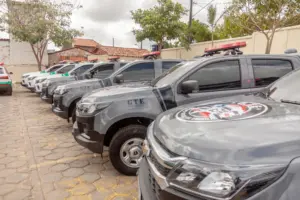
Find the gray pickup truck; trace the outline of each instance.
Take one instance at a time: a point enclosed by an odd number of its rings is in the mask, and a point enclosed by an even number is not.
[[[54,83],[57,81],[53,80],[47,80],[43,82],[42,88],[41,99],[48,103],[52,104],[53,102],[53,98],[55,89],[60,85],[64,85],[72,82],[78,80],[83,82],[76,82],[76,86],[78,84],[82,85],[88,83],[93,82],[98,79],[99,79],[99,75],[101,71],[102,72],[100,78],[102,78],[108,76],[107,73],[112,73],[112,72],[117,70],[121,67],[127,64],[127,62],[111,62],[110,65],[113,65],[113,69],[108,72],[106,72],[106,67],[107,63],[98,63],[90,69],[83,74],[82,74],[78,76],[74,76],[70,78],[68,78],[68,82],[63,84],[58,84]],[[85,80],[87,79],[93,79],[91,80]],[[81,81],[84,80],[86,81]]]
[[[43,84],[45,88],[44,91],[46,90],[46,86],[49,93],[47,94],[51,94],[51,90],[53,94],[53,92],[56,87],[60,85],[65,84],[70,82],[75,81],[83,74],[88,70],[94,66],[94,63],[82,63],[78,64],[74,64],[72,67],[74,68],[68,72],[64,74],[59,74],[46,77],[42,77],[38,78],[35,79],[35,92],[39,94],[40,93],[41,93],[43,89]],[[43,97],[43,95],[40,96]]]
[[[246,94],[260,92],[268,85],[289,72],[300,66],[300,57],[292,55],[241,55],[237,56],[220,56],[206,57],[181,63],[173,67],[166,73],[154,80],[151,85],[127,85],[115,86],[99,89],[90,94],[85,96],[77,105],[76,116],[77,123],[74,123],[73,130],[73,134],[75,139],[78,143],[96,153],[103,153],[103,146],[109,147],[109,153],[110,159],[114,167],[120,172],[127,175],[135,175],[142,159],[142,144],[146,134],[147,126],[161,113],[169,109],[182,105],[194,102],[241,94]]]
[[[126,83],[127,84],[131,82],[142,81],[150,81],[162,74],[164,72],[168,70],[173,66],[183,61],[178,59],[173,60],[143,60],[135,61],[123,66],[119,62],[103,64],[99,69],[93,76],[94,79],[88,80],[79,81],[60,86],[54,92],[52,109],[55,114],[65,119],[69,120],[71,117],[74,124],[76,117],[75,112],[76,104],[85,94],[99,88]],[[116,71],[113,73],[111,72]]]
[[[156,119],[148,128],[147,137],[144,143],[144,158],[141,163],[138,174],[140,200],[167,200],[171,199],[182,200],[209,200],[293,200],[299,199],[300,193],[299,187],[300,177],[300,97],[299,93],[300,77],[300,69],[285,76],[269,86],[265,93],[254,95],[241,95],[190,104],[169,110],[159,115]]]

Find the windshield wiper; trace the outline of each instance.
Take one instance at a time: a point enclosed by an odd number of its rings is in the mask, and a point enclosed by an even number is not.
[[[300,101],[294,101],[281,99],[280,102],[285,103],[293,104],[298,105],[300,105]]]

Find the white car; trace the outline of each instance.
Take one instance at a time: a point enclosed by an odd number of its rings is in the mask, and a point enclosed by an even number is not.
[[[12,80],[10,76],[12,73],[10,72],[9,74],[8,72],[4,66],[0,66],[0,92],[4,92],[7,95],[11,96],[12,94]]]
[[[37,74],[30,75],[28,78],[28,83],[27,88],[31,90],[33,93],[35,90],[35,83],[36,85],[35,79],[40,78],[46,78],[50,76],[54,76],[57,75],[61,76],[61,74],[64,74],[68,72],[74,68],[75,66],[75,64],[66,64],[62,66],[62,67],[55,71],[54,72]]]
[[[22,80],[21,85],[25,87],[28,87],[28,78],[33,75],[37,75],[45,73],[49,73],[54,72],[63,66],[65,64],[57,64],[59,65],[55,65],[51,67],[46,70],[39,72],[40,71],[36,72],[32,72],[26,73],[22,75]]]

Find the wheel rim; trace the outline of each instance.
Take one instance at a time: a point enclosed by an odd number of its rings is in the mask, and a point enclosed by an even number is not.
[[[138,168],[140,163],[142,159],[143,154],[142,147],[143,143],[143,139],[139,138],[133,138],[128,140],[121,146],[120,153],[120,157],[123,163],[127,166],[131,168]]]

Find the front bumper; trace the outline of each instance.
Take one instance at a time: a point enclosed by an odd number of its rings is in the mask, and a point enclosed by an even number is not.
[[[176,200],[185,200],[187,199],[192,200],[196,200],[197,198],[191,196],[177,191],[170,188],[165,188],[167,189],[162,190],[156,181],[146,158],[144,158],[141,163],[138,173],[139,193],[139,199],[142,200],[171,200],[169,199]]]
[[[53,96],[51,95],[49,95],[48,90],[48,88],[42,88],[41,95],[41,99],[46,102],[52,104],[53,102]]]
[[[93,130],[94,121],[94,117],[78,117],[77,115],[76,120],[78,120],[74,123],[72,133],[77,143],[95,153],[103,153],[103,149],[104,135],[97,132]]]
[[[35,85],[35,92],[37,93],[41,93],[42,89],[42,85],[43,84],[39,83]]]
[[[68,112],[68,108],[66,107],[62,104],[63,96],[57,95],[56,94],[53,96],[53,100],[52,109],[53,113],[60,117],[64,119],[68,119],[69,117]]]

